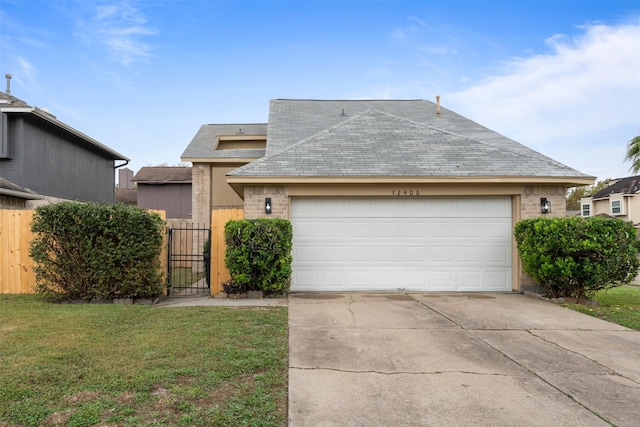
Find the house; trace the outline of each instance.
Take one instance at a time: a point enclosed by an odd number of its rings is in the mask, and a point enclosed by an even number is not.
[[[0,209],[27,209],[27,201],[40,200],[43,197],[31,191],[23,188],[9,181],[4,178],[0,177]]]
[[[290,219],[293,227],[293,260],[292,291],[520,291],[533,284],[522,270],[512,232],[516,221],[541,215],[564,216],[567,187],[593,184],[595,178],[577,171],[505,137],[435,103],[424,100],[330,100],[272,99],[267,124],[204,125],[183,153],[182,160],[193,162],[193,219],[205,223],[211,210],[226,204],[243,207],[245,218],[274,217]]]
[[[584,217],[597,216],[609,216],[633,222],[635,224],[640,224],[640,175],[612,180],[609,186],[597,192],[589,197],[582,198],[580,201],[581,210],[580,214]]]
[[[27,188],[49,201],[62,199],[83,201],[106,202],[114,202],[115,176],[115,169],[129,161],[126,157],[62,122],[46,110],[30,106],[23,101],[5,92],[0,92],[0,176],[23,188]],[[116,161],[126,162],[116,166]]]
[[[176,218],[187,219],[191,219],[192,197],[192,179],[191,167],[142,167],[134,177],[132,182],[137,184],[137,206],[147,209],[165,210],[167,219]]]

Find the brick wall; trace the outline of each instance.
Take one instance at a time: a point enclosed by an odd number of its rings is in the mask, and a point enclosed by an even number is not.
[[[551,213],[543,215],[546,217],[564,217],[566,213],[566,189],[564,186],[534,185],[527,185],[523,187],[521,199],[521,206],[520,219],[528,219],[542,216],[540,203],[540,199],[544,197],[550,201],[551,205]]]
[[[246,186],[244,190],[245,202],[244,206],[245,212],[244,214],[246,219],[251,219],[267,217],[274,218],[288,219],[289,215],[289,202],[287,188],[286,186],[272,185],[265,185],[263,186]],[[265,198],[271,198],[272,208],[272,214],[268,215],[265,212]]]
[[[192,169],[192,221],[196,224],[210,224],[211,220],[211,168],[209,164],[202,164],[194,163]]]
[[[549,217],[564,217],[566,214],[566,188],[562,186],[534,185],[527,185],[522,188],[520,219],[528,219],[542,216]],[[530,290],[536,292],[541,292],[541,288],[520,268],[520,277],[521,291]],[[544,197],[551,202],[551,213],[542,215],[541,211],[541,206],[540,199]]]

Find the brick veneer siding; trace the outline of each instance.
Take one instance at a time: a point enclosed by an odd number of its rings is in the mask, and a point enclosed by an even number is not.
[[[286,186],[269,185],[263,186],[246,186],[244,190],[244,214],[246,219],[267,218],[272,218],[289,219],[289,200]],[[265,212],[265,198],[271,197],[272,207],[272,212],[269,216]]]
[[[564,217],[566,214],[566,188],[563,186],[549,186],[527,185],[523,187],[521,199],[521,206],[520,219],[528,219],[543,216],[541,210],[540,199],[544,197],[550,201],[551,205],[551,213],[543,215],[546,217]]]
[[[563,186],[525,185],[522,192],[521,199],[520,220],[527,219],[543,216],[548,217],[564,217],[566,214],[566,188]],[[530,290],[536,292],[541,292],[541,288],[520,267],[520,282],[522,291]],[[542,215],[541,211],[541,206],[540,199],[545,197],[551,202],[551,213]]]
[[[210,164],[202,164],[194,163],[192,169],[192,215],[191,219],[194,224],[211,224],[211,168]]]

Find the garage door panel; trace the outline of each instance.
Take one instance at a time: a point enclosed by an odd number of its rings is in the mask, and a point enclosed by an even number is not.
[[[426,262],[426,248],[424,245],[420,245],[412,246],[407,245],[400,248],[401,260],[404,265],[409,264],[409,265],[417,263],[417,264],[422,265]]]
[[[316,262],[319,260],[318,253],[318,248],[315,246],[307,246],[302,244],[298,244],[296,251],[296,261],[299,263]]]
[[[365,220],[355,220],[350,222],[347,231],[347,236],[354,238],[369,238],[372,236],[375,229],[374,225],[370,219]]]
[[[504,291],[504,287],[511,287],[511,276],[510,272],[506,272],[503,270],[490,270],[490,269],[484,272],[485,277],[484,280],[487,285],[485,286],[486,290],[491,291]]]
[[[488,237],[505,238],[510,237],[511,233],[511,229],[510,224],[508,227],[504,222],[492,221],[485,221],[483,228],[483,236]]]
[[[416,291],[492,290],[511,291],[511,203],[509,197],[477,198],[407,198],[394,199],[293,199],[291,205],[291,219],[294,233],[292,290],[395,290],[399,288]]]
[[[502,246],[497,246],[495,247],[488,247],[484,248],[484,261],[489,264],[497,263],[506,266],[511,265],[511,251],[506,248]]]
[[[372,258],[373,248],[370,246],[350,246],[346,257],[345,262],[350,264],[353,263],[368,263]]]
[[[436,246],[434,245],[429,247],[429,256],[428,260],[434,265],[447,263],[448,264],[453,264],[455,261],[455,249],[450,246]]]
[[[343,263],[345,258],[345,246],[331,246],[327,245],[327,246],[322,247],[322,262],[336,262]]]
[[[461,263],[468,263],[477,264],[482,261],[481,253],[481,249],[476,246],[470,246],[468,247],[458,247],[456,253],[456,262]]]
[[[456,279],[456,290],[475,291],[481,290],[481,282],[482,273],[477,270],[462,270],[457,272]]]

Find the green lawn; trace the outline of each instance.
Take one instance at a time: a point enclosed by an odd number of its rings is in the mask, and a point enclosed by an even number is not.
[[[569,308],[615,323],[640,331],[640,287],[631,287],[623,286],[603,291],[597,292],[592,298],[600,303],[600,306],[589,306],[574,304],[564,304]]]
[[[45,303],[37,296],[0,295],[0,426],[84,426],[99,425],[126,426],[285,426],[287,417],[287,308],[235,308],[213,307],[159,308],[144,306],[102,305],[64,305]]]

